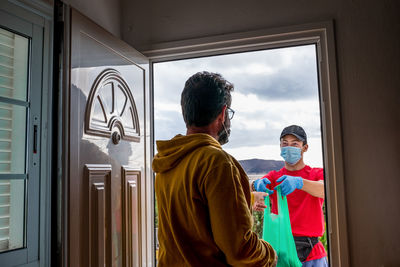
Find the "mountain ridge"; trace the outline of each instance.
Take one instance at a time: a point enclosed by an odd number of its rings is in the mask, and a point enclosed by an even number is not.
[[[274,170],[278,170],[284,167],[284,161],[276,160],[271,160],[259,159],[255,158],[253,159],[239,160],[239,162],[245,171],[248,175],[255,174],[266,174],[271,171]]]

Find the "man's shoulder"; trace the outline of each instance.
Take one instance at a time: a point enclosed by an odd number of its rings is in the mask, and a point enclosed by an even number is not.
[[[306,166],[309,167],[310,172],[317,173],[323,173],[324,169],[323,171],[323,168],[319,167],[314,167]]]
[[[193,156],[197,157],[199,161],[205,161],[212,164],[221,163],[227,162],[232,163],[232,157],[226,152],[222,149],[211,145],[206,145],[208,146],[204,146],[200,147],[193,152]]]
[[[316,180],[323,180],[324,178],[324,169],[320,167],[314,167],[306,166],[309,168],[310,178],[314,178],[315,176]]]
[[[212,156],[221,157],[226,157],[225,153],[226,154],[227,154],[223,149],[216,147],[210,144],[211,145],[206,145],[199,147],[195,152],[202,153]]]

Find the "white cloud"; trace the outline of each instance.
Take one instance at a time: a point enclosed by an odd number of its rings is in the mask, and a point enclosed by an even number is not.
[[[233,156],[238,160],[253,159],[253,158],[264,159],[283,160],[280,156],[280,151],[279,144],[275,145],[260,145],[256,147],[254,146],[243,146],[235,148],[229,148],[223,147],[227,152]]]
[[[167,111],[172,111],[180,113],[181,112],[181,108],[180,104],[168,102],[157,102],[157,104],[155,104],[155,110],[159,113]]]
[[[232,107],[235,111],[235,115],[232,121],[232,131],[229,143],[223,147],[239,159],[259,158],[280,160],[279,151],[279,135],[284,127],[293,124],[301,125],[308,134],[310,147],[305,156],[306,162],[313,166],[322,166],[322,156],[318,91],[315,51],[315,45],[303,46],[252,52],[159,63],[154,64],[155,110],[155,122],[156,138],[167,139],[186,131],[181,113],[180,100],[180,95],[186,80],[195,73],[204,70],[221,73],[226,79],[235,85],[235,90],[232,95],[233,99]]]

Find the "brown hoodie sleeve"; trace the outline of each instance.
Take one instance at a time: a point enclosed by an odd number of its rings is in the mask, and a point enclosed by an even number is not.
[[[208,206],[213,236],[218,247],[224,252],[228,264],[235,266],[275,266],[276,262],[276,254],[273,248],[267,242],[260,240],[252,230],[252,216],[248,206],[240,180],[240,175],[236,167],[228,161],[217,165],[209,172],[204,181],[204,191]]]

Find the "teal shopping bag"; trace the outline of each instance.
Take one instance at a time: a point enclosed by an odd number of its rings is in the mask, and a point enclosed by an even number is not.
[[[302,265],[297,255],[296,247],[294,241],[292,233],[287,202],[286,196],[282,198],[281,193],[281,187],[278,185],[277,190],[278,215],[271,212],[271,207],[269,197],[265,197],[265,205],[268,207],[264,210],[263,233],[263,239],[269,243],[270,243],[277,253],[278,257],[277,267],[301,267]]]

